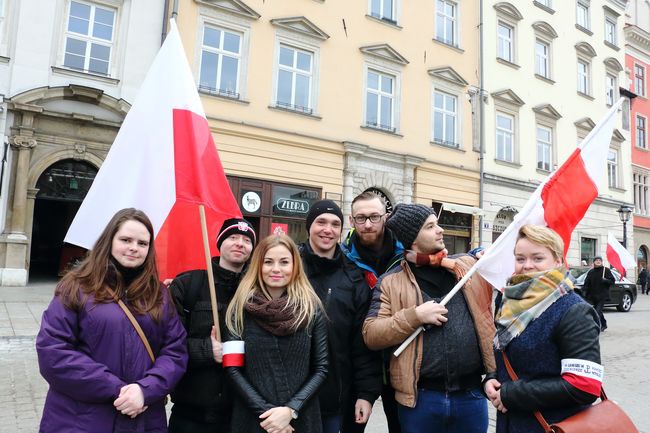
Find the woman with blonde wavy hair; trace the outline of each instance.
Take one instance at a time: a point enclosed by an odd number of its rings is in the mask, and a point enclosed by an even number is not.
[[[325,379],[328,361],[327,332],[320,302],[304,273],[299,252],[294,242],[286,235],[272,235],[262,240],[254,253],[250,266],[227,310],[226,323],[231,338],[225,343],[223,364],[232,380],[239,397],[235,402],[232,423],[232,431],[280,433],[320,433],[322,428],[318,402],[314,397]],[[245,346],[245,362],[242,351]]]

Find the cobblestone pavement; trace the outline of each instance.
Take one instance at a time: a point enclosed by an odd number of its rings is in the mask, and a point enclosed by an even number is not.
[[[24,316],[24,322],[13,317],[13,322],[21,325],[0,335],[0,433],[33,433],[37,431],[47,389],[47,385],[39,374],[34,344],[34,337],[40,318],[40,313],[47,303],[43,300],[52,290],[44,290],[42,296],[23,296],[27,301],[5,296],[0,288],[0,329],[12,327],[3,325],[7,321],[9,312]],[[601,351],[606,373],[605,387],[609,396],[623,406],[642,433],[650,433],[650,418],[647,413],[647,403],[650,399],[650,371],[646,368],[650,355],[650,296],[641,296],[630,313],[620,313],[613,310],[606,311],[609,327],[601,338]],[[375,405],[366,433],[386,433],[385,419],[379,400]],[[494,412],[490,410],[490,432],[494,432]]]

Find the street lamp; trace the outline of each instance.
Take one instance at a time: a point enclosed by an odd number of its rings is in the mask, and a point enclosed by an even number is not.
[[[626,225],[630,218],[632,212],[632,208],[627,205],[621,205],[617,211],[620,219],[623,224],[623,242],[622,244],[624,248],[627,248],[627,238]]]

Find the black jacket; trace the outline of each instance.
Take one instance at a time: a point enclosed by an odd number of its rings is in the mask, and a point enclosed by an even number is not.
[[[360,398],[373,403],[381,392],[382,382],[380,353],[369,350],[363,341],[362,326],[369,307],[371,291],[364,278],[363,271],[345,256],[337,244],[334,257],[330,259],[316,255],[308,242],[300,246],[301,257],[307,277],[321,300],[326,311],[326,320],[328,329],[330,361],[328,377],[319,395],[320,406],[323,416],[333,416],[341,413],[343,409]]]
[[[589,271],[585,279],[583,288],[587,300],[589,300],[594,305],[603,300],[607,300],[609,297],[609,289],[611,285],[615,283],[615,278],[610,270],[601,265],[600,267],[595,267]]]
[[[178,275],[170,285],[170,290],[181,321],[187,332],[187,342],[189,357],[187,371],[172,394],[173,407],[172,411],[186,418],[205,423],[226,423],[230,420],[232,409],[232,398],[222,366],[214,361],[210,336],[213,321],[207,272],[203,270],[193,270]],[[227,334],[224,320],[227,308],[235,292],[241,278],[242,274],[225,270],[218,265],[218,256],[212,259],[216,290],[221,337],[224,342]]]
[[[245,356],[244,367],[227,367],[226,370],[239,397],[235,401],[232,419],[232,432],[266,433],[260,426],[259,415],[273,407],[288,406],[298,412],[298,419],[290,422],[297,433],[320,433],[322,429],[321,419],[318,402],[315,396],[326,378],[328,366],[327,331],[322,313],[318,310],[311,323],[309,329],[304,328],[288,336],[278,337],[263,329],[252,317],[245,313],[244,320],[244,328]]]

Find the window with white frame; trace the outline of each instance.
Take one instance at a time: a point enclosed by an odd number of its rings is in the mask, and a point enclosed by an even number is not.
[[[396,5],[395,3],[399,0],[370,0],[370,15],[376,18],[380,19],[394,23],[396,22]]]
[[[512,63],[514,63],[514,28],[502,22],[499,22],[497,32],[498,30],[498,47],[497,56],[502,59]]]
[[[550,45],[547,43],[539,39],[537,39],[535,43],[535,73],[541,76],[546,78],[550,78]]]
[[[456,96],[436,90],[433,96],[434,103],[433,106],[433,141],[436,143],[454,147],[459,147],[457,136],[458,126],[458,99]]]
[[[616,76],[608,73],[606,75],[606,103],[609,107],[613,105],[616,98],[617,79]]]
[[[447,0],[436,0],[436,39],[446,44],[454,46],[458,46],[457,33],[457,11],[458,5],[454,2]]]
[[[645,82],[645,69],[642,65],[634,64],[634,75],[635,91],[637,95],[644,96],[646,95]]]
[[[640,173],[636,172],[633,174],[634,192],[635,213],[642,215],[650,215],[650,199],[649,195],[650,187],[650,177],[645,173]]]
[[[395,76],[374,70],[368,68],[366,80],[366,126],[393,132],[396,130],[394,119],[395,101]]]
[[[552,1],[550,0],[537,0],[537,3],[541,4],[549,8],[552,8]]]
[[[578,59],[577,66],[577,90],[581,93],[587,95],[589,94],[590,84],[590,66],[588,62],[583,59]]]
[[[612,188],[619,188],[618,165],[618,150],[610,148],[608,152],[607,159],[607,168],[608,182],[608,186]]]
[[[513,116],[503,113],[497,112],[496,117],[496,159],[499,160],[509,162],[514,162],[514,128],[515,120]]]
[[[605,41],[613,45],[617,45],[617,36],[616,21],[613,17],[606,16],[605,21]]]
[[[546,171],[551,171],[552,163],[552,130],[546,126],[537,125],[537,147],[536,151],[537,155],[537,168]]]
[[[278,65],[278,72],[276,90],[276,106],[310,114],[314,111],[311,103],[313,70],[313,53],[287,45],[281,44],[279,48]]]
[[[639,114],[636,114],[635,126],[636,136],[635,134],[636,147],[643,149],[647,149],[647,119]]]
[[[204,91],[215,93],[239,99],[239,79],[242,48],[242,37],[240,33],[225,29],[206,25],[203,30],[201,62],[199,88]]]
[[[585,29],[590,29],[590,0],[577,0],[576,7],[577,7],[576,14],[576,23],[581,27]]]
[[[113,9],[79,1],[71,1],[67,18],[63,66],[70,68],[103,75],[109,75],[112,49],[113,49],[116,11]]]

